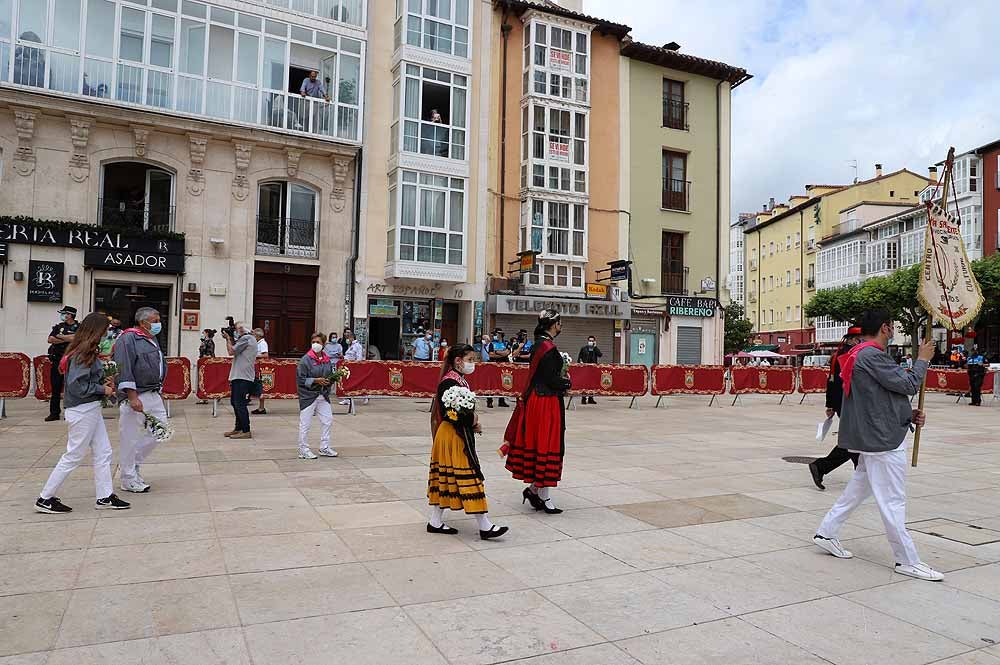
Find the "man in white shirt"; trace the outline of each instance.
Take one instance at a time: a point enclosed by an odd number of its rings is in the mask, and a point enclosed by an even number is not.
[[[349,361],[360,361],[366,359],[366,354],[364,348],[351,329],[345,329],[342,344],[347,347],[344,353],[344,360]],[[339,403],[342,405],[350,405],[350,399],[341,399]],[[368,404],[368,399],[366,396],[364,403]]]
[[[257,341],[257,359],[267,359],[269,356],[269,347],[267,342],[264,338],[264,331],[260,328],[254,328],[253,333]],[[258,399],[258,407],[250,413],[256,415],[261,415],[267,413],[264,403],[263,393]]]

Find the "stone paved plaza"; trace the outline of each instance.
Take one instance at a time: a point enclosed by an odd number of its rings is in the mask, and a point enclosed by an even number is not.
[[[895,576],[879,517],[870,503],[856,513],[843,536],[855,559],[838,561],[809,542],[819,521],[850,476],[849,464],[830,476],[825,494],[814,489],[805,466],[782,457],[824,455],[829,446],[813,439],[823,400],[813,396],[804,406],[761,397],[709,408],[707,398],[676,398],[654,411],[652,399],[629,411],[626,400],[604,399],[570,413],[565,478],[553,496],[566,511],[563,515],[536,514],[520,503],[520,489],[494,453],[509,410],[487,411],[480,447],[494,519],[512,529],[502,541],[480,542],[473,520],[451,519],[460,536],[425,534],[425,490],[429,444],[428,401],[374,400],[351,418],[338,406],[334,436],[340,459],[296,459],[297,404],[271,401],[267,415],[253,418],[254,440],[229,442],[220,435],[232,425],[230,410],[213,419],[209,408],[189,401],[172,405],[177,437],[157,450],[142,471],[153,492],[123,497],[134,504],[128,512],[93,511],[92,471],[81,466],[59,493],[75,512],[62,516],[36,514],[31,505],[64,447],[65,423],[42,423],[46,407],[35,401],[7,403],[10,417],[0,422],[0,665],[243,665],[343,664],[466,665],[514,662],[547,665],[923,664],[1000,665],[1000,542],[973,545],[915,531],[922,559],[947,574],[942,584]],[[932,395],[920,466],[908,478],[910,527],[981,541],[1000,532],[1000,406],[972,409]],[[117,421],[106,420],[117,453]]]

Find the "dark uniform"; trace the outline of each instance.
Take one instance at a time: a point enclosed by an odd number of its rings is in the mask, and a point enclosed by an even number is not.
[[[826,408],[834,411],[839,418],[843,400],[843,381],[841,375],[841,358],[845,357],[854,345],[846,341],[841,345],[831,363],[831,368],[826,390]],[[822,483],[822,478],[849,460],[857,467],[859,457],[858,453],[851,453],[846,449],[835,446],[826,457],[820,458],[809,464],[811,474],[815,483],[819,489],[825,489]]]
[[[977,350],[969,356],[967,363],[967,372],[969,377],[970,387],[971,405],[976,406],[981,406],[981,389],[985,378],[986,370],[985,359]]]
[[[50,420],[57,420],[61,413],[61,398],[64,385],[63,376],[59,370],[59,364],[70,342],[51,343],[48,349],[48,356],[51,363],[50,372],[50,381],[52,392],[50,399]],[[75,320],[71,323],[63,321],[53,327],[50,333],[50,337],[73,334],[79,329],[79,323]],[[66,307],[60,310],[60,314],[68,313],[75,316],[76,308]]]

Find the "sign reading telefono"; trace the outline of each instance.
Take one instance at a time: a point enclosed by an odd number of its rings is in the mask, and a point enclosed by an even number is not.
[[[710,298],[700,298],[684,296],[670,296],[667,303],[669,316],[680,316],[701,317],[706,318],[715,316],[717,308],[717,300]]]
[[[557,299],[544,297],[496,295],[489,297],[489,312],[497,314],[537,314],[546,309],[552,309],[567,317],[574,317],[619,320],[628,320],[631,315],[631,305],[627,302],[602,302],[579,299]]]

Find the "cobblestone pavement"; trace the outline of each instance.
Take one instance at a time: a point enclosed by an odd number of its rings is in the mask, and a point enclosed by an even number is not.
[[[268,401],[269,415],[253,417],[253,441],[227,441],[231,411],[213,420],[209,407],[189,401],[172,405],[177,437],[157,450],[141,472],[154,491],[123,496],[134,503],[129,512],[94,511],[91,469],[78,468],[59,493],[75,512],[62,516],[36,514],[31,505],[65,445],[65,423],[42,423],[46,406],[33,401],[8,402],[9,418],[0,421],[0,665],[183,664],[211,665],[442,664],[622,665],[783,663],[1000,665],[1000,541],[1000,496],[1000,403],[974,410],[937,394],[929,398],[929,419],[918,468],[910,470],[908,520],[923,559],[947,575],[941,584],[895,576],[880,519],[870,503],[855,513],[843,535],[854,560],[835,560],[810,544],[815,528],[850,476],[849,464],[830,475],[826,493],[814,489],[805,465],[782,458],[824,455],[831,444],[813,440],[822,398],[778,405],[776,397],[741,398],[740,405],[707,407],[707,398],[673,398],[654,411],[652,399],[629,411],[628,400],[603,399],[570,412],[564,480],[552,495],[567,512],[553,516],[535,513],[520,503],[521,484],[511,480],[494,452],[510,410],[487,410],[480,445],[493,519],[512,530],[500,541],[480,542],[473,520],[453,515],[458,537],[424,532],[429,401],[373,400],[353,417],[336,408],[334,442],[340,458],[296,459],[297,403]],[[117,453],[117,422],[107,422]]]

